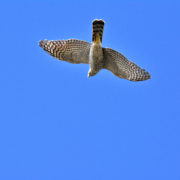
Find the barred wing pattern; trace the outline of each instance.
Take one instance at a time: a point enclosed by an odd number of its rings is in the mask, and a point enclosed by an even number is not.
[[[42,41],[42,39],[39,43],[39,46],[52,56],[60,60],[66,61],[70,63],[76,64],[83,63],[88,64],[89,62],[89,53],[91,44],[87,42],[79,40],[74,39],[70,39],[68,40],[58,40],[52,41],[46,40]]]
[[[118,52],[112,49],[108,48],[103,48],[104,62],[104,68],[109,70],[110,71],[115,75],[121,78],[130,80],[131,81],[141,81],[146,80],[151,78],[150,74],[143,69],[142,69],[138,66],[132,62],[128,60],[128,59]]]

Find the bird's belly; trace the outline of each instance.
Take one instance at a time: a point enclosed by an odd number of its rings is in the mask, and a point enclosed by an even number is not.
[[[98,71],[103,68],[103,53],[102,48],[100,44],[92,44],[92,46],[90,50],[90,53],[89,62],[91,70]]]

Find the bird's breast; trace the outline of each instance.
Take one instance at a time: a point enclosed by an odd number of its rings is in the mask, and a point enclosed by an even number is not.
[[[89,54],[90,58],[90,63],[94,64],[95,65],[103,62],[103,53],[101,43],[92,43],[90,51],[90,56]]]

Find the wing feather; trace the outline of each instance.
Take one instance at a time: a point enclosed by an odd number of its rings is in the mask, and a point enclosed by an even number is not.
[[[89,62],[89,57],[90,43],[83,41],[74,39],[71,39],[67,40],[57,40],[53,41],[45,40],[43,41],[42,39],[39,43],[39,46],[48,53],[59,60],[67,61],[67,62],[75,64],[83,63],[88,64]]]
[[[108,48],[103,48],[104,62],[104,68],[109,70],[110,71],[115,75],[121,78],[126,79],[132,81],[141,81],[146,80],[151,78],[150,74],[143,69],[142,69],[138,66],[132,62],[130,61],[120,53],[112,49]]]

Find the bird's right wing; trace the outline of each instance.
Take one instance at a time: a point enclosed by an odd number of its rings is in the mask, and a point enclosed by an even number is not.
[[[68,40],[57,40],[53,41],[45,40],[43,41],[42,39],[39,43],[39,46],[48,53],[52,56],[60,60],[61,60],[76,64],[83,63],[88,64],[89,62],[89,53],[91,44],[87,42],[79,40],[74,39],[70,39]]]
[[[142,69],[138,66],[132,62],[128,60],[128,59],[118,52],[112,49],[108,48],[103,48],[104,64],[104,68],[109,70],[110,71],[115,75],[121,78],[126,79],[132,81],[141,81],[146,80],[151,78],[150,74],[143,69]]]

